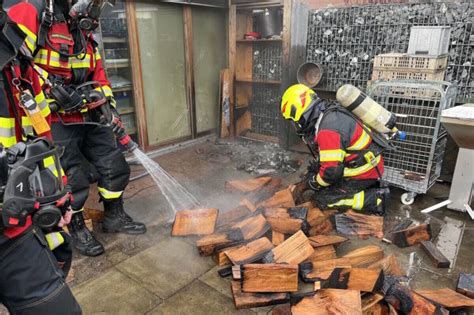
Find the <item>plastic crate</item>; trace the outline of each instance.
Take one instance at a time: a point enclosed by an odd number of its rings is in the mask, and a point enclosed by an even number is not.
[[[430,55],[437,56],[447,54],[449,49],[451,29],[449,26],[413,26],[411,29],[409,44],[408,49],[408,54],[415,54]]]
[[[386,54],[377,55],[374,59],[374,68],[379,69],[381,68],[386,69],[395,69],[399,70],[404,69],[410,70],[411,69],[415,69],[425,71],[430,71],[435,72],[446,69],[448,62],[448,55],[438,57],[432,56],[410,55],[402,53],[390,53]]]
[[[373,69],[372,77],[372,81],[381,80],[391,81],[392,80],[413,80],[436,81],[443,81],[445,76],[445,71],[431,72],[422,72],[418,70],[391,70],[393,69],[388,70],[383,68]]]

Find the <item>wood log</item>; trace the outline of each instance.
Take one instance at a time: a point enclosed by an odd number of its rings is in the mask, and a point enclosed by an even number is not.
[[[382,239],[383,237],[383,217],[379,216],[367,215],[357,213],[353,211],[348,211],[345,213],[336,215],[335,218],[336,229],[338,233],[348,235],[356,235],[363,238],[367,237],[372,236]]]
[[[272,179],[271,177],[257,177],[259,178],[255,178],[246,180],[235,180],[227,181],[225,184],[225,190],[229,192],[237,192],[248,193],[253,192],[259,190],[264,186],[270,183]]]
[[[384,257],[384,252],[382,248],[378,246],[372,245],[356,249],[343,256],[345,258],[349,258],[353,267],[364,267],[378,261]]]
[[[84,208],[84,219],[89,219],[95,222],[102,222],[104,217],[104,212],[100,210],[91,208]]]
[[[273,231],[272,232],[272,241],[273,245],[277,246],[284,242],[285,240],[285,234]]]
[[[310,228],[308,235],[310,236],[321,235],[326,235],[334,231],[334,216],[339,212],[335,211],[325,211],[323,212],[316,208],[314,208],[309,210],[308,217],[308,221]]]
[[[332,245],[336,246],[348,240],[347,238],[337,235],[315,235],[317,236],[313,236],[309,237],[310,242],[311,244],[314,248],[323,247],[328,245]]]
[[[255,212],[257,209],[255,204],[251,202],[248,198],[244,198],[240,201],[239,205],[246,208],[251,212]]]
[[[450,264],[450,262],[436,247],[431,241],[420,241],[420,246],[430,258],[435,266],[438,268],[449,268]]]
[[[292,186],[290,190],[291,190],[293,197],[294,201],[295,199],[296,204],[300,204],[306,202],[307,202],[307,197],[305,197],[304,193],[306,190],[307,184],[306,180],[304,180]]]
[[[374,306],[379,305],[379,301],[380,303],[383,299],[385,297],[381,294],[376,293],[374,294],[369,293],[362,296],[362,310],[364,314],[367,313],[374,313],[373,311],[369,312],[370,309],[374,308]]]
[[[232,281],[231,286],[235,307],[238,309],[246,309],[256,307],[261,307],[285,303],[289,302],[290,297],[289,293],[246,293],[242,291],[240,281]]]
[[[396,257],[392,254],[390,254],[390,255],[384,258],[369,265],[367,268],[371,268],[381,269],[383,270],[385,275],[402,276],[406,276],[406,272],[401,268],[399,263]]]
[[[309,240],[302,231],[299,231],[293,235],[282,243],[273,249],[264,257],[263,261],[266,263],[279,263],[298,264],[305,260],[313,254],[314,250],[310,244]]]
[[[242,292],[259,292],[263,293],[268,292],[294,292],[298,291],[298,265],[284,264],[249,264],[241,266],[241,274]]]
[[[391,243],[392,239],[392,234],[397,231],[404,230],[406,229],[413,224],[413,220],[408,218],[405,218],[400,222],[385,235],[385,239],[389,240]]]
[[[351,268],[352,266],[349,259],[345,258],[335,258],[337,259],[332,259],[320,261],[314,261],[301,263],[299,268],[302,279],[306,282],[310,282],[322,280],[327,280],[331,275],[336,268]]]
[[[255,192],[246,195],[246,197],[241,200],[240,205],[246,207],[249,211],[254,212],[257,210],[257,205],[263,201],[271,197],[280,189],[282,180],[278,178],[273,178],[268,184],[264,186],[259,190]]]
[[[384,303],[380,302],[371,306],[365,310],[363,310],[363,315],[389,315],[390,313],[388,306]],[[396,313],[392,315],[399,315]]]
[[[271,315],[292,315],[291,312],[291,304],[287,303],[288,304],[279,305],[272,309],[272,311]]]
[[[235,280],[241,280],[242,278],[242,266],[240,265],[235,265],[231,267],[232,274],[232,278]]]
[[[225,266],[233,264],[231,262],[225,253],[225,250],[227,250],[231,248],[237,248],[241,246],[242,245],[238,245],[238,246],[222,249],[218,251],[214,254],[213,259],[216,263],[217,266]]]
[[[242,221],[231,226],[229,230],[221,231],[203,237],[196,242],[200,254],[204,256],[210,256],[217,250],[242,243],[242,242],[258,238],[264,235],[271,227],[262,215],[258,215],[249,217]]]
[[[288,208],[295,207],[295,203],[293,199],[293,197],[289,189],[285,189],[275,193],[272,197],[257,204],[257,208],[276,208],[281,207],[285,208],[286,207]]]
[[[412,292],[411,296],[413,304],[413,307],[410,313],[411,314],[416,315],[414,314],[425,315],[436,315],[437,313],[437,307],[433,304],[419,295]]]
[[[217,220],[216,226],[220,228],[225,228],[226,226],[230,226],[243,219],[253,214],[245,207],[240,206],[238,207],[233,209],[225,212],[220,211]]]
[[[345,289],[356,290],[364,292],[375,292],[381,289],[383,285],[384,279],[383,271],[380,269],[354,268],[336,268],[332,273],[326,282],[323,284],[324,288],[328,288]]]
[[[303,296],[292,298],[291,303],[292,301],[291,314],[294,315],[305,315],[309,314],[328,315],[362,315],[362,310],[360,292],[352,290],[324,289],[313,293],[304,294]]]
[[[300,230],[308,234],[309,226],[306,220],[308,208],[294,207],[292,208],[264,208],[263,214],[271,226],[272,230],[278,232],[285,234],[293,234]]]
[[[321,247],[315,248],[314,247],[314,251],[312,255],[305,260],[307,262],[318,262],[337,258],[336,251],[333,245],[329,245]]]
[[[265,237],[260,238],[244,245],[224,250],[225,254],[234,265],[240,265],[252,263],[262,259],[265,254],[269,251],[274,248],[273,244]]]
[[[474,274],[460,273],[459,276],[456,288],[456,291],[472,299],[474,299]]]
[[[396,245],[401,248],[403,248],[415,245],[423,241],[428,241],[431,239],[432,235],[431,231],[430,224],[420,224],[422,225],[414,226],[410,227],[404,230],[397,231],[392,233],[392,243]]]
[[[431,301],[448,309],[460,308],[469,307],[474,307],[474,299],[469,298],[455,291],[448,288],[443,288],[436,290],[416,290],[415,292],[425,298]]]
[[[210,209],[201,209],[187,210],[177,211],[171,234],[173,236],[205,235],[213,234],[218,214],[218,209],[212,208]]]

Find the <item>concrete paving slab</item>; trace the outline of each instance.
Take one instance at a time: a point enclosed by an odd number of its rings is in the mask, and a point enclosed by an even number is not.
[[[73,293],[81,306],[84,314],[143,314],[157,306],[162,300],[157,296],[147,290],[137,282],[131,279],[117,270],[113,269],[96,279],[87,282],[73,289]]]
[[[139,282],[145,287],[152,292],[163,298],[171,296],[190,282],[203,274],[213,267],[214,263],[210,257],[201,257],[198,253],[196,247],[178,238],[167,238],[156,245],[121,263],[116,266],[122,272]]]
[[[241,310],[239,311],[235,309],[232,299],[220,293],[199,280],[195,280],[191,284],[168,299],[147,314],[158,315],[162,314],[185,315],[190,315],[229,314],[256,314],[250,310]]]
[[[200,277],[199,280],[200,280],[219,292],[230,298],[232,298],[231,286],[231,281],[230,277],[224,278],[220,277],[217,271],[225,267],[222,267],[216,266]]]

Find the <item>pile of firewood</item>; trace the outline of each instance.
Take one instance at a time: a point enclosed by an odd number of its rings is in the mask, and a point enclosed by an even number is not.
[[[389,233],[383,235],[383,217],[365,215],[351,211],[342,213],[332,210],[321,211],[309,201],[304,201],[294,185],[281,190],[281,181],[270,177],[261,177],[245,181],[228,181],[225,186],[226,191],[242,193],[243,197],[237,208],[220,214],[218,209],[201,209],[178,211],[172,230],[172,236],[201,236],[196,243],[201,256],[213,256],[217,265],[222,266],[218,273],[222,277],[232,277],[231,286],[236,308],[242,309],[281,304],[273,309],[273,314],[432,314],[474,306],[473,293],[473,275],[461,274],[457,292],[449,289],[435,290],[412,290],[408,287],[406,275],[394,255],[385,256],[383,248],[375,245],[366,246],[341,255],[336,247],[349,239],[342,235],[356,235],[361,238],[376,237],[383,241],[404,247],[420,244],[433,260],[438,267],[446,267],[446,260],[430,242],[431,232],[429,224],[415,224],[409,220],[403,221]],[[302,282],[313,284],[311,292],[303,292]]]

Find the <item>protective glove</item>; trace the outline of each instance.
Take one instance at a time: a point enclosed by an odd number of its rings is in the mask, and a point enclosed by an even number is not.
[[[127,135],[125,128],[122,122],[119,114],[115,107],[113,107],[109,105],[112,113],[112,118],[110,124],[115,135],[120,139]]]

